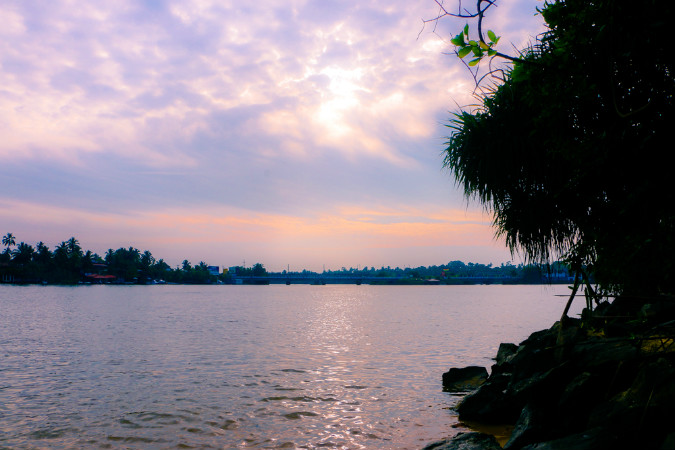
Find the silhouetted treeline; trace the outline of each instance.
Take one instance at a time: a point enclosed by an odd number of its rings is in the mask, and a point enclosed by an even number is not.
[[[316,276],[323,276],[333,278],[338,278],[342,277],[349,278],[359,277],[370,278],[376,277],[381,278],[412,279],[427,280],[434,279],[443,282],[451,282],[455,279],[482,278],[487,279],[508,279],[513,282],[524,283],[539,283],[553,281],[567,282],[570,277],[567,266],[558,262],[549,265],[535,264],[521,264],[515,265],[509,262],[496,266],[492,264],[466,263],[459,261],[452,261],[444,265],[422,266],[411,268],[389,267],[391,266],[377,268],[365,266],[361,268],[342,268],[338,270],[328,270],[321,273],[306,270],[291,272],[272,273],[271,275],[295,275],[307,277]]]
[[[149,251],[142,251],[133,247],[108,250],[103,257],[88,250],[84,251],[76,238],[72,237],[56,246],[52,252],[42,241],[35,246],[22,242],[17,245],[13,233],[7,233],[2,240],[5,249],[0,255],[0,282],[75,284],[80,282],[134,284],[165,283],[207,284],[217,282],[217,276],[209,271],[207,263],[201,262],[193,267],[189,261],[184,260],[181,267],[173,269],[162,259],[156,260]]]
[[[452,284],[455,280],[464,282],[468,279],[501,279],[505,282],[520,283],[567,282],[570,276],[567,267],[560,263],[549,265],[514,265],[509,262],[498,266],[452,261],[444,265],[422,266],[414,268],[368,267],[324,271],[320,273],[307,270],[292,272],[268,272],[261,262],[249,267],[234,266],[224,273],[211,270],[204,261],[194,266],[186,259],[179,267],[172,268],[162,259],[157,260],[150,251],[142,251],[133,247],[110,249],[102,256],[88,250],[84,251],[76,238],[72,237],[56,246],[52,252],[43,242],[38,242],[35,247],[24,242],[17,243],[13,233],[8,233],[1,239],[5,249],[0,255],[0,282],[66,284],[89,283],[144,284],[173,283],[192,284],[233,283],[238,279],[292,276],[311,277],[348,278],[412,280],[437,280],[442,283]]]

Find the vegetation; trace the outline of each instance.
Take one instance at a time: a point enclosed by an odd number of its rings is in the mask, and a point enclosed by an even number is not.
[[[476,199],[492,212],[498,236],[503,236],[513,252],[522,253],[530,262],[544,262],[563,259],[588,283],[592,274],[604,293],[640,295],[672,294],[675,272],[675,189],[669,177],[670,165],[666,164],[673,113],[675,85],[669,18],[673,16],[673,3],[651,0],[638,4],[624,0],[560,0],[546,2],[540,11],[549,29],[515,59],[509,71],[489,72],[500,79],[484,91],[478,108],[457,114],[449,124],[451,130],[444,165],[452,171],[468,198]],[[492,32],[486,44],[480,28],[484,13],[494,2],[478,1],[479,37],[469,44],[464,31],[454,38],[462,54],[475,43],[485,51],[475,58],[499,57],[493,53],[497,38]]]
[[[6,248],[0,255],[0,282],[75,284],[81,282],[105,282],[143,284],[158,282],[201,284],[213,283],[217,281],[217,277],[209,271],[207,263],[201,262],[193,267],[186,259],[181,267],[173,269],[162,259],[156,260],[148,250],[143,252],[133,247],[108,250],[104,257],[90,251],[83,251],[77,239],[73,237],[57,245],[53,252],[41,241],[34,247],[21,241],[17,246],[12,233],[7,233],[3,238],[3,244]],[[16,245],[16,250],[10,249]]]
[[[396,284],[421,284],[432,281],[444,284],[467,284],[496,282],[514,284],[518,283],[527,284],[533,284],[557,282],[569,282],[570,278],[568,269],[563,263],[556,263],[549,265],[530,264],[526,265],[521,264],[515,265],[509,262],[496,266],[492,264],[466,263],[459,261],[451,261],[446,264],[438,265],[400,268],[382,267],[347,268],[343,267],[339,270],[330,270],[320,273],[304,270],[300,272],[292,272],[288,275],[311,278],[320,277],[337,280],[341,278],[356,279],[361,278],[378,285],[377,279],[381,279],[380,284],[388,284],[389,280],[396,280]],[[286,270],[279,275],[287,275]]]
[[[141,251],[133,247],[109,250],[102,256],[82,249],[78,240],[73,237],[57,245],[53,252],[41,241],[34,247],[23,242],[16,245],[14,235],[9,233],[3,238],[6,248],[0,255],[0,282],[75,284],[83,282],[128,284],[171,283],[191,284],[232,283],[237,279],[248,281],[252,278],[262,281],[270,279],[282,282],[288,277],[314,279],[321,277],[334,280],[347,279],[366,279],[397,280],[398,284],[420,284],[424,282],[435,281],[447,284],[483,283],[488,282],[517,283],[566,282],[570,279],[568,268],[560,263],[549,265],[514,265],[509,262],[498,266],[452,261],[447,264],[412,268],[370,267],[329,270],[321,273],[305,270],[294,272],[268,272],[262,263],[257,263],[250,267],[235,266],[226,274],[213,274],[206,263],[202,262],[195,266],[185,259],[179,267],[172,268],[162,259],[157,260],[149,251]]]

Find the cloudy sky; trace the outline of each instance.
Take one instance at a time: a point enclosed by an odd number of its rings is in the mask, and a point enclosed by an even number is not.
[[[136,0],[90,1],[0,0],[0,235],[11,231],[19,242],[56,244],[74,235],[85,248],[102,254],[109,248],[134,246],[176,265],[184,259],[226,266],[258,262],[273,270],[381,266],[414,266],[440,264],[455,260],[500,264],[513,258],[495,238],[489,219],[476,204],[467,204],[448,172],[442,169],[442,152],[450,113],[472,103],[472,78],[451,52],[449,40],[465,23],[444,19],[435,30],[421,21],[437,15],[434,0],[256,0]],[[526,44],[542,29],[537,0],[503,0],[485,21],[502,37],[500,49],[507,52]]]

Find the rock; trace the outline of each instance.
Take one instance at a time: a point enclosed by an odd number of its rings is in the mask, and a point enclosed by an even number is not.
[[[477,390],[465,396],[456,408],[460,420],[487,424],[515,424],[505,450],[596,450],[629,448],[675,450],[675,426],[672,419],[675,400],[675,299],[662,297],[650,299],[624,298],[600,305],[589,322],[569,319],[546,330],[534,333],[519,345],[501,343],[491,374]],[[434,448],[441,450],[460,448],[492,448],[488,447],[460,447],[462,440],[438,442]]]
[[[538,437],[541,436],[546,428],[542,421],[542,411],[536,408],[531,404],[529,404],[524,407],[520,416],[507,443],[505,444],[504,449],[519,448],[526,444],[532,443],[536,442]]]
[[[624,448],[620,443],[616,435],[608,432],[602,428],[594,429],[575,434],[558,439],[529,445],[522,447],[522,450],[614,450]]]
[[[675,432],[668,434],[664,440],[660,448],[660,450],[671,450],[675,449]]]
[[[672,431],[674,427],[672,421],[672,412],[675,401],[675,368],[672,363],[664,358],[653,361],[648,361],[640,365],[639,370],[630,388],[601,403],[593,409],[588,422],[591,427],[597,427],[601,426],[610,427],[618,433],[627,429],[631,429],[642,436],[641,441],[652,443],[651,448],[657,448],[659,444],[655,439],[662,439],[663,433]]]
[[[658,322],[662,317],[672,317],[675,312],[675,301],[671,298],[665,298],[656,299],[651,303],[644,304],[638,313],[638,317],[650,323]]]
[[[482,433],[472,432],[467,433],[461,433],[451,439],[437,442],[428,445],[423,448],[423,450],[502,450],[494,436]]]
[[[527,378],[543,370],[547,370],[556,365],[555,347],[558,334],[557,324],[549,330],[544,330],[534,333],[519,345],[517,352],[511,357],[509,363],[511,363],[514,382]]]
[[[461,420],[466,420],[492,424],[514,423],[519,416],[523,405],[519,405],[514,403],[508,393],[507,389],[511,376],[508,374],[497,374],[489,377],[487,382],[481,386],[478,390],[468,395],[458,404],[456,409],[459,414]]]
[[[488,371],[483,367],[473,366],[462,368],[452,368],[442,375],[444,391],[457,392],[462,392],[474,390],[483,384],[488,377]]]
[[[580,405],[596,404],[602,400],[607,390],[606,387],[607,381],[600,376],[584,371],[572,379],[567,385],[560,396],[557,411],[559,418],[558,422],[560,426],[573,432],[580,430],[587,423],[589,412],[587,408],[579,408]]]
[[[510,343],[501,343],[499,347],[497,355],[495,359],[496,363],[492,366],[491,371],[492,374],[508,373],[512,373],[512,366],[511,361],[517,353],[519,347],[517,345]]]
[[[497,365],[502,365],[509,362],[513,357],[516,353],[518,349],[518,346],[512,343],[501,343],[497,352],[496,361]]]
[[[480,422],[488,424],[514,424],[521,415],[526,404],[535,401],[549,401],[557,404],[557,397],[565,386],[565,381],[568,376],[568,366],[562,365],[548,370],[533,373],[526,377],[520,374],[518,366],[514,366],[513,374],[503,373],[493,373],[483,385],[476,391],[468,395],[458,404],[456,409],[461,420],[466,420]]]
[[[639,348],[635,343],[622,338],[597,338],[577,343],[571,350],[569,357],[578,367],[582,367],[587,369],[592,368],[594,373],[604,364],[615,368],[617,364],[636,359],[639,357]]]

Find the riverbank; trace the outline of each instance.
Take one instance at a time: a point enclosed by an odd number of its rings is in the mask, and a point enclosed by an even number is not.
[[[591,316],[580,319],[565,319],[549,329],[536,332],[520,344],[501,344],[489,377],[478,369],[449,372],[444,378],[444,388],[450,391],[461,391],[474,386],[480,387],[465,396],[456,408],[461,421],[498,425],[513,425],[513,430],[503,449],[587,450],[629,448],[671,450],[675,448],[675,424],[672,413],[675,402],[675,301],[671,296],[651,299],[619,298],[613,302],[601,304]],[[451,439],[430,444],[424,450],[479,449],[501,449],[494,437],[484,433],[465,433]]]

